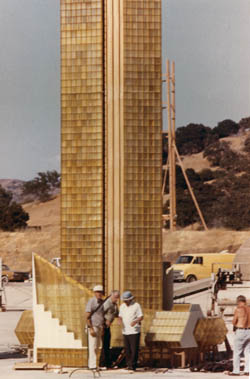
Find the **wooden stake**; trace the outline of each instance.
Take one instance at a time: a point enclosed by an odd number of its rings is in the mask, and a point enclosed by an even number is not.
[[[208,230],[207,226],[197,201],[183,165],[179,154],[176,145],[176,136],[175,132],[176,124],[176,112],[175,89],[175,64],[173,61],[170,70],[170,63],[167,59],[166,66],[166,85],[167,103],[168,121],[168,165],[165,171],[162,190],[162,195],[164,195],[164,191],[166,182],[167,174],[167,169],[169,169],[169,193],[170,197],[169,201],[170,205],[170,213],[169,217],[170,223],[170,230],[172,231],[176,230],[177,213],[176,210],[176,156],[178,160],[180,165],[192,199],[197,210],[203,226],[205,230]]]
[[[176,145],[175,144],[175,149],[176,155],[180,165],[185,179],[188,187],[189,191],[194,203],[197,210],[203,226],[206,231],[208,230],[206,223],[204,219],[201,211],[197,201],[195,197],[194,193],[189,180],[186,174],[185,168],[184,167],[177,149]]]
[[[164,194],[166,184],[167,174],[169,166],[169,156],[167,159],[165,173],[164,171],[164,176],[162,190],[162,197]]]
[[[167,100],[168,122],[168,146],[169,168],[169,181],[170,203],[170,229],[171,231],[175,230],[175,226],[174,219],[176,218],[175,211],[175,197],[177,196],[174,196],[175,191],[174,178],[175,164],[173,160],[175,152],[173,151],[172,132],[172,117],[171,94],[171,90],[170,67],[170,63],[168,59],[167,62],[166,66],[167,78],[167,89],[166,87],[167,95]]]
[[[175,92],[175,64],[176,63],[172,62],[171,77],[171,87],[172,101],[171,99],[172,105],[172,118],[171,122],[172,128],[171,127],[172,141],[171,151],[172,157],[172,189],[171,187],[172,192],[171,196],[172,196],[173,218],[173,230],[176,230],[176,223],[177,219],[176,208],[176,161],[175,148],[174,148],[176,144],[175,139],[176,141],[175,130],[176,126],[175,122],[176,118],[176,113]]]

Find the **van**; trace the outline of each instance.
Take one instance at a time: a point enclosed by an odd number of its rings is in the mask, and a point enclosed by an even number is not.
[[[173,269],[174,281],[182,281],[191,282],[202,279],[210,277],[212,273],[217,273],[219,268],[227,269],[228,270],[232,270],[232,267],[235,256],[235,254],[226,253],[222,252],[223,253],[201,254],[188,254],[179,256],[176,262],[172,267]]]

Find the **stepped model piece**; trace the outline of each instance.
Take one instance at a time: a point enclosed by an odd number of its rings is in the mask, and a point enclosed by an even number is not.
[[[87,365],[87,335],[85,331],[86,320],[85,315],[85,308],[88,300],[92,295],[90,291],[78,283],[61,272],[61,270],[41,257],[34,255],[33,258],[33,311],[35,335],[34,340],[34,362],[45,362],[53,364],[76,367],[82,367]]]
[[[137,300],[144,308],[161,310],[162,306],[162,239],[161,235],[162,221],[162,201],[161,197],[162,167],[161,149],[162,145],[161,50],[161,0],[61,0],[61,161],[62,165],[61,208],[61,247],[62,269],[65,273],[91,290],[96,283],[104,284],[106,294],[113,289],[132,290]]]

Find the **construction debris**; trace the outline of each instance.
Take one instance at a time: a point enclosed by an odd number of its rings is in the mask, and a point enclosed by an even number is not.
[[[221,372],[228,371],[228,372],[232,371],[233,367],[232,360],[221,360],[223,361],[215,362],[212,361],[208,362],[203,362],[195,366],[190,367],[190,371],[195,372]]]

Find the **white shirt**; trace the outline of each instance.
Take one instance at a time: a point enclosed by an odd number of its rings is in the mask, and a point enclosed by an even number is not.
[[[122,304],[120,308],[119,315],[122,319],[123,324],[123,328],[122,333],[126,335],[135,334],[141,333],[140,332],[140,323],[138,323],[134,326],[132,328],[131,323],[131,322],[138,318],[142,317],[143,315],[140,305],[138,303],[134,302],[135,303],[131,303],[128,307],[125,303]]]

